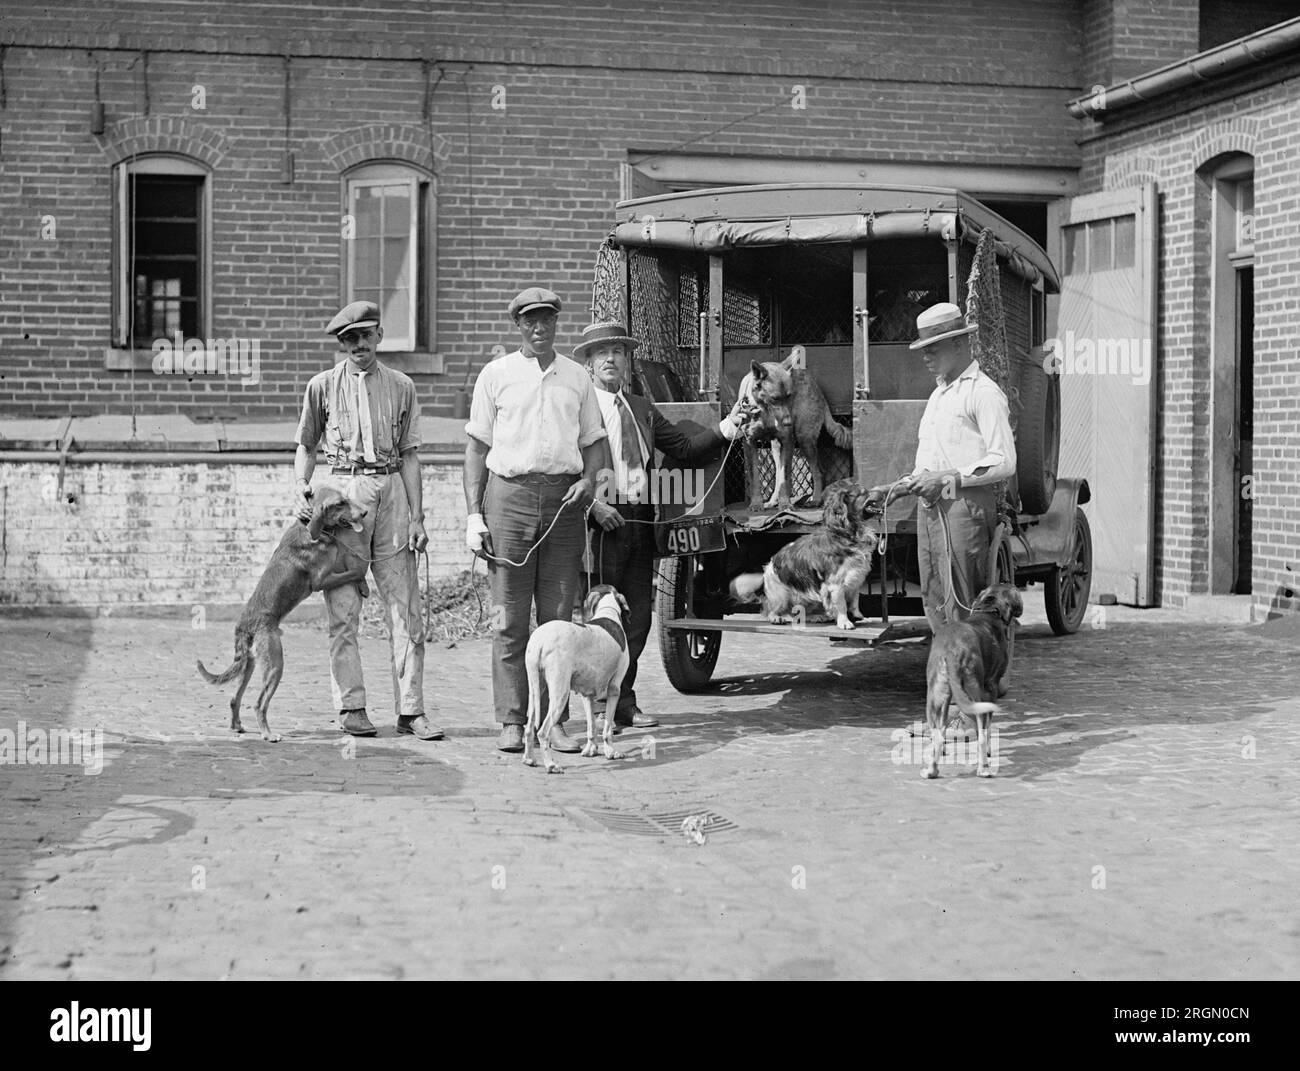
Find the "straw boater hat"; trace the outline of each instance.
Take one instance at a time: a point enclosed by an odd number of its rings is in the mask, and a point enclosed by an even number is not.
[[[590,324],[583,329],[583,341],[573,348],[574,357],[580,360],[584,359],[588,351],[598,345],[608,343],[621,343],[630,351],[636,348],[640,343],[628,334],[623,323],[610,321]]]
[[[944,302],[936,304],[927,309],[917,317],[918,338],[910,344],[910,349],[915,350],[949,338],[970,334],[977,330],[977,325],[967,325],[964,315],[956,304]]]

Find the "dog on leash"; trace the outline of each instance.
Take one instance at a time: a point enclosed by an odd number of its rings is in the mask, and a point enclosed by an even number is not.
[[[627,600],[610,584],[592,586],[583,606],[584,624],[555,620],[540,625],[530,636],[525,653],[529,693],[523,764],[536,767],[534,752],[539,731],[547,774],[564,772],[553,758],[549,737],[571,691],[578,695],[585,713],[588,740],[581,753],[587,758],[596,755],[593,698],[606,697],[606,713],[601,750],[607,759],[619,759],[625,756],[612,745],[613,716],[629,661],[624,620],[629,611]],[[549,704],[545,720],[539,725],[543,676],[547,687]]]
[[[839,629],[852,630],[862,618],[858,611],[858,592],[868,575],[879,539],[867,521],[879,511],[868,492],[852,480],[838,480],[826,489],[822,525],[781,548],[760,573],[741,574],[732,580],[729,588],[736,602],[751,602],[761,593],[763,611],[772,623],[786,623],[803,605],[820,603],[828,618],[834,618]]]
[[[1002,712],[994,700],[1005,694],[1013,651],[1015,622],[1023,613],[1022,597],[1012,584],[997,584],[986,588],[974,599],[969,620],[948,623],[935,632],[928,657],[926,715],[933,746],[920,774],[926,778],[936,778],[951,704],[955,704],[961,713],[975,722],[978,734],[978,776],[991,777],[989,732],[994,714]]]
[[[224,685],[239,677],[240,683],[231,703],[231,729],[238,734],[244,732],[240,717],[241,700],[255,669],[261,669],[261,687],[255,707],[262,739],[274,743],[283,738],[268,727],[268,707],[284,673],[280,621],[311,593],[356,582],[366,594],[365,575],[369,563],[347,552],[335,538],[335,530],[345,525],[361,532],[365,512],[334,488],[322,487],[316,491],[309,522],[294,521],[284,534],[235,627],[235,661],[220,676],[208,672],[200,660],[196,664],[201,676],[211,684]]]
[[[740,396],[755,418],[745,427],[744,446],[751,510],[774,507],[789,508],[794,453],[796,446],[807,460],[813,481],[812,495],[807,504],[815,508],[822,504],[824,485],[816,447],[822,431],[828,432],[837,448],[852,451],[852,431],[834,420],[823,392],[803,365],[801,348],[797,347],[783,362],[751,362],[751,370],[740,383]],[[776,471],[773,493],[765,504],[762,499],[758,462],[759,447],[770,443]]]

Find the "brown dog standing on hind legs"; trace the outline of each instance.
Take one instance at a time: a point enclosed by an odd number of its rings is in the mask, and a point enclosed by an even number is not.
[[[210,684],[223,685],[240,677],[239,687],[231,702],[231,729],[238,734],[244,732],[239,713],[242,696],[256,668],[261,668],[262,681],[255,707],[262,739],[274,743],[283,738],[270,730],[266,713],[284,672],[280,620],[313,592],[357,582],[363,594],[367,591],[364,579],[369,563],[347,552],[334,537],[334,530],[346,524],[360,532],[365,512],[334,488],[322,487],[315,495],[311,519],[305,524],[297,520],[286,530],[235,627],[235,660],[225,672],[214,676],[197,660],[197,669]]]
[[[588,739],[581,753],[588,758],[596,755],[593,697],[605,697],[607,713],[615,710],[629,662],[624,617],[629,611],[627,600],[612,585],[602,584],[592,587],[584,603],[584,625],[556,619],[542,624],[531,634],[524,654],[529,690],[523,764],[535,767],[534,751],[538,740],[543,675],[548,693],[548,712],[540,729],[546,773],[562,773],[551,752],[551,732],[571,691],[578,696],[585,713]],[[612,746],[613,716],[605,717],[601,751],[608,760],[625,757]]]
[[[797,345],[783,362],[751,362],[751,372],[741,381],[739,392],[741,398],[757,417],[745,429],[744,444],[751,510],[774,507],[787,508],[791,505],[790,490],[794,452],[796,445],[807,461],[813,482],[812,495],[806,505],[815,508],[822,504],[824,482],[819,462],[817,447],[821,432],[826,431],[838,448],[851,452],[853,443],[851,430],[834,420],[822,391],[804,365],[804,348]],[[776,468],[773,494],[766,504],[762,502],[758,462],[758,447],[770,443]]]
[[[1011,584],[998,584],[983,589],[973,602],[969,620],[947,623],[934,634],[928,659],[926,715],[933,746],[922,766],[921,777],[938,778],[938,762],[943,752],[950,705],[955,703],[961,712],[975,722],[978,734],[978,776],[987,777],[994,775],[990,763],[990,732],[993,715],[1002,711],[994,701],[1005,693],[1013,648],[1015,620],[1023,614],[1023,604],[1018,590]]]

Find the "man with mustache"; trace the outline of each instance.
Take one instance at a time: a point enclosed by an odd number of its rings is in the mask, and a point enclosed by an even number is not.
[[[378,362],[376,349],[383,336],[378,305],[358,300],[344,307],[330,322],[325,331],[336,338],[341,360],[309,381],[296,436],[296,511],[303,522],[310,518],[317,445],[323,440],[330,470],[316,485],[328,482],[367,511],[361,536],[343,530],[338,541],[357,558],[368,563],[388,613],[398,732],[429,741],[444,736],[425,716],[423,693],[424,640],[416,555],[427,547],[418,448],[420,444],[419,405],[412,379]],[[324,592],[329,626],[331,683],[341,730],[355,736],[374,736],[378,732],[366,715],[366,698],[357,639],[361,607],[360,586],[347,584]]]

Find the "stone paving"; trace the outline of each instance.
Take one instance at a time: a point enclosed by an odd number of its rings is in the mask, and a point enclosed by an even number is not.
[[[200,682],[193,659],[224,668],[231,654],[230,624],[110,618],[0,618],[0,733],[59,727],[104,730],[102,773],[71,764],[0,765],[0,978],[77,979],[198,978],[1300,978],[1300,758],[1297,629],[1212,625],[1170,612],[1110,610],[1104,626],[1053,638],[1032,588],[992,781],[976,779],[973,764],[944,764],[939,781],[923,782],[907,726],[922,715],[924,649],[863,649],[788,637],[725,637],[715,691],[684,697],[665,684],[654,648],[647,652],[641,701],[664,725],[618,738],[634,756],[620,762],[564,756],[565,776],[550,777],[494,750],[486,640],[430,648],[426,673],[431,712],[449,738],[432,744],[394,736],[385,641],[364,641],[377,739],[350,741],[334,729],[321,626],[286,629],[286,676],[271,710],[282,744],[228,733],[228,692]],[[727,821],[701,845],[644,817],[705,811]]]

